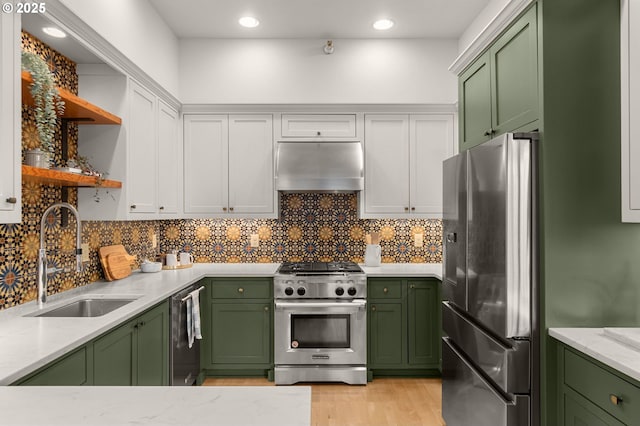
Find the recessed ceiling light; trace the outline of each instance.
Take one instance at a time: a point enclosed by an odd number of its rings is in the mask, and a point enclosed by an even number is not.
[[[253,17],[249,16],[247,16],[240,18],[238,22],[242,26],[248,28],[254,28],[258,26],[259,24],[259,20]]]
[[[373,25],[374,29],[379,30],[387,30],[393,27],[394,26],[394,22],[392,20],[388,19],[381,19],[376,21]]]
[[[59,29],[54,27],[45,27],[42,29],[44,33],[52,37],[59,38],[64,38],[66,37],[66,33]]]

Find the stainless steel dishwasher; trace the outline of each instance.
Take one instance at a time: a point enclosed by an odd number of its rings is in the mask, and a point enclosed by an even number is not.
[[[200,372],[200,341],[196,339],[191,348],[189,348],[187,331],[187,308],[186,301],[192,291],[202,289],[198,283],[185,288],[172,296],[170,309],[171,319],[171,342],[170,365],[170,384],[173,386],[189,386],[194,385]]]

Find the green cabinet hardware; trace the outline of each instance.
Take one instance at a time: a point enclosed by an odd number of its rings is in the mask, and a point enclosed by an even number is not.
[[[169,309],[168,302],[164,302],[94,341],[94,385],[168,385],[169,379]]]
[[[43,386],[84,386],[93,384],[93,346],[88,344],[59,359],[37,371],[26,378],[14,383],[18,385]]]
[[[558,403],[560,423],[566,425],[635,425],[640,417],[640,383],[595,360],[564,345],[558,344],[558,363],[559,367],[558,384],[560,399]]]
[[[201,348],[201,366],[209,376],[270,376],[273,369],[273,287],[271,278],[208,278],[204,280],[205,288],[202,316],[203,320],[202,329],[203,338]]]
[[[371,377],[376,375],[383,376],[404,375],[431,376],[440,374],[440,282],[434,279],[370,278],[368,282],[368,367]]]
[[[515,131],[539,118],[537,30],[536,7],[534,6],[521,17],[460,75],[458,84],[460,111],[459,123],[460,129],[460,150],[467,149],[506,132]]]

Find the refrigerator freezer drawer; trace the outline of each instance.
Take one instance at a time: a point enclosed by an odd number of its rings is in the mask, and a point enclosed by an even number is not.
[[[445,337],[442,349],[443,357],[442,413],[447,426],[530,426],[530,399],[528,395],[515,395],[508,399],[494,388],[489,382],[466,361],[456,348],[450,345],[449,339]]]
[[[442,311],[443,330],[464,353],[468,359],[497,385],[505,393],[511,394],[516,393],[525,394],[530,392],[530,341],[508,339],[509,345],[496,339],[480,328],[470,319],[460,314],[450,302],[443,302]]]

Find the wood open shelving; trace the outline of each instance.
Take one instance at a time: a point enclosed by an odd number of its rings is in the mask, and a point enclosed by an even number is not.
[[[65,104],[65,110],[61,118],[73,121],[77,120],[81,124],[111,124],[120,125],[122,122],[121,118],[98,107],[83,99],[63,88],[58,88],[59,94]],[[30,92],[30,87],[33,82],[31,75],[28,71],[21,71],[22,89],[22,104],[34,105],[34,101]]]
[[[118,188],[122,188],[122,182],[111,180],[103,180],[98,186],[96,177],[43,168],[22,165],[22,171],[23,181],[31,182],[35,182],[43,184],[50,184],[69,187],[91,187]]]

